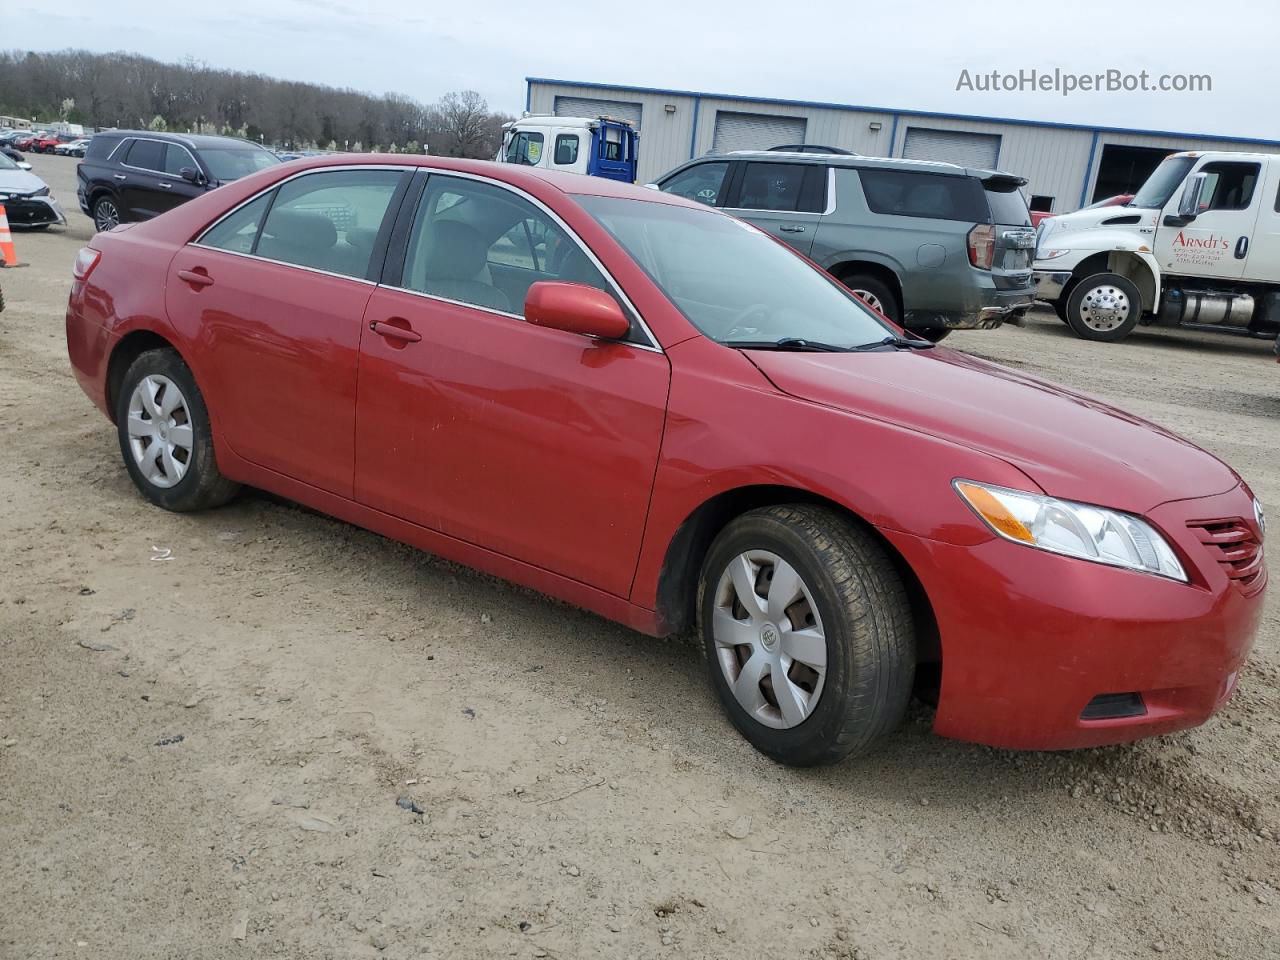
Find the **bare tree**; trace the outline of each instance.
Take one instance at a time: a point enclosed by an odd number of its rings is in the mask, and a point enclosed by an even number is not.
[[[473,90],[445,94],[436,106],[448,144],[448,154],[453,156],[470,157],[479,157],[485,140],[485,121],[489,114],[487,102],[480,94]]]

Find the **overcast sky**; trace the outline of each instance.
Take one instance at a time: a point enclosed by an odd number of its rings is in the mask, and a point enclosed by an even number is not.
[[[170,61],[192,58],[218,66],[381,93],[394,90],[427,102],[450,90],[474,88],[496,109],[517,113],[524,108],[526,76],[1140,128],[1280,139],[1280,118],[1272,83],[1280,8],[1273,0],[1234,0],[1230,3],[1181,0],[1010,2],[883,0],[874,3],[780,0],[659,0],[625,5],[626,15],[614,14],[603,0],[464,0],[216,0],[212,3],[158,4],[153,0],[0,0],[0,47],[45,50],[73,47],[131,51]],[[1113,69],[1132,72],[1210,74],[1211,93],[966,92],[955,89],[962,71],[1055,69],[1084,74]]]

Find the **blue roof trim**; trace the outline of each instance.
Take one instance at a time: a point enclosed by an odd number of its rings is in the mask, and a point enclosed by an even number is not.
[[[578,88],[591,88],[620,92],[717,99],[782,106],[896,114],[906,117],[922,117],[1005,124],[1101,133],[1172,137],[1197,140],[1231,142],[1280,147],[1280,140],[1221,135],[1078,124],[915,110],[897,110],[892,108],[814,101],[794,100],[615,84],[569,81],[538,77],[525,77],[528,86],[536,83]]]

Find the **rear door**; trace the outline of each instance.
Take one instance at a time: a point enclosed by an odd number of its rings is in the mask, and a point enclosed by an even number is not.
[[[235,210],[178,252],[171,264],[165,291],[168,315],[187,340],[201,342],[199,376],[221,439],[242,459],[312,486],[350,499],[353,480],[357,359],[364,312],[379,271],[389,225],[410,175],[398,168],[324,169],[296,176]]]
[[[806,255],[810,253],[817,228],[827,204],[827,166],[817,163],[786,163],[762,161],[747,161],[741,164],[741,171],[724,206],[727,211],[745,219]]]

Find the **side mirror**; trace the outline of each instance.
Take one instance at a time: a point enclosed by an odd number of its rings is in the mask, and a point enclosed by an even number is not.
[[[1187,180],[1179,202],[1178,211],[1179,217],[1186,219],[1194,219],[1200,212],[1200,205],[1204,186],[1208,176],[1204,173],[1197,173]]]
[[[29,162],[23,161],[17,161],[17,165],[20,169],[27,170],[31,170],[32,166]]]
[[[525,302],[525,319],[532,324],[589,336],[612,340],[620,339],[628,333],[630,324],[616,300],[599,289],[582,284],[553,281],[540,281],[530,285]]]
[[[183,180],[197,185],[203,182],[204,178],[198,169],[188,166],[180,169],[179,174]]]

